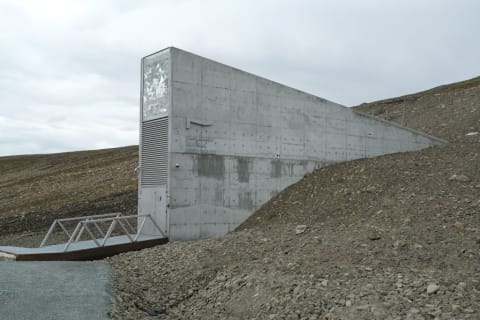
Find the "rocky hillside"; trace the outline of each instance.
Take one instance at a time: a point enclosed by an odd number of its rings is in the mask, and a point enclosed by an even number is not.
[[[418,130],[444,139],[450,142],[454,142],[458,140],[463,140],[466,133],[477,131],[479,130],[479,97],[480,77],[448,85],[441,86],[425,91],[400,97],[384,100],[358,106],[357,110],[369,113],[381,118],[399,123]]]
[[[192,242],[178,242],[136,252],[129,252],[105,260],[115,268],[112,317],[120,319],[476,319],[480,318],[480,135],[474,133],[480,131],[480,77],[464,82],[443,86],[412,95],[360,105],[356,108],[447,140],[447,145],[412,153],[403,153],[337,164],[313,172],[272,199],[234,232],[216,239]],[[0,158],[0,167],[5,174],[0,179],[0,231],[15,232],[23,228],[35,230],[57,215],[136,209],[136,178],[133,168],[137,160],[136,147],[117,149],[56,155]],[[13,233],[0,239],[14,239],[16,244],[29,242],[31,238]],[[33,217],[34,225],[22,217]]]
[[[117,295],[113,302],[113,315],[121,319],[149,319],[155,315],[175,319],[480,319],[480,176],[480,135],[472,133],[480,130],[480,87],[477,78],[460,84],[445,86],[410,96],[362,105],[357,109],[399,122],[449,141],[446,146],[427,149],[420,152],[395,154],[333,165],[316,171],[285,190],[265,205],[236,231],[218,239],[170,244],[137,252],[126,253],[107,260],[117,269],[114,283]]]
[[[55,218],[120,211],[128,213],[136,213],[137,194],[137,178],[134,169],[138,159],[138,146],[121,148],[41,155],[32,155],[0,157],[0,224],[0,238],[13,233],[39,231],[45,232]]]

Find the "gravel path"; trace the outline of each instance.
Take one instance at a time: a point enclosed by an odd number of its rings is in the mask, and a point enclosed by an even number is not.
[[[0,316],[2,320],[28,320],[32,319],[41,320],[61,319],[82,320],[100,320],[109,319],[110,307],[110,266],[104,263],[80,262],[0,262]]]

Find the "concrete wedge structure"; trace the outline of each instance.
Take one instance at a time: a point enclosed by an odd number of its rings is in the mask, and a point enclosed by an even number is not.
[[[171,240],[188,240],[206,238],[223,234],[233,229],[280,191],[313,170],[333,163],[392,153],[418,150],[446,142],[442,140],[374,117],[307,93],[176,48],[171,47],[142,58],[140,125],[139,214],[151,214]],[[145,226],[144,233],[154,235],[156,231]]]

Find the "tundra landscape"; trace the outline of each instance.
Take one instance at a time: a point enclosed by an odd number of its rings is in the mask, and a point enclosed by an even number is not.
[[[111,317],[118,319],[390,319],[480,319],[480,313],[480,155],[480,77],[409,95],[360,105],[356,109],[449,141],[446,145],[415,152],[393,154],[331,165],[317,170],[275,196],[236,230],[219,238],[187,242],[174,242],[144,250],[124,253],[104,260],[114,268]],[[122,148],[42,155],[0,157],[0,241],[2,245],[37,246],[53,220],[57,218],[110,212],[137,213],[137,175],[134,169],[138,161],[138,145]]]

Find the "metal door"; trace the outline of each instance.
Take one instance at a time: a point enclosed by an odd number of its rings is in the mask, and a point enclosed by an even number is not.
[[[167,232],[166,228],[167,226],[167,203],[166,186],[155,187],[141,188],[139,192],[139,214],[150,214],[157,224],[158,224],[162,231]],[[144,227],[142,234],[155,235],[160,235],[156,229],[152,226],[147,224]]]

